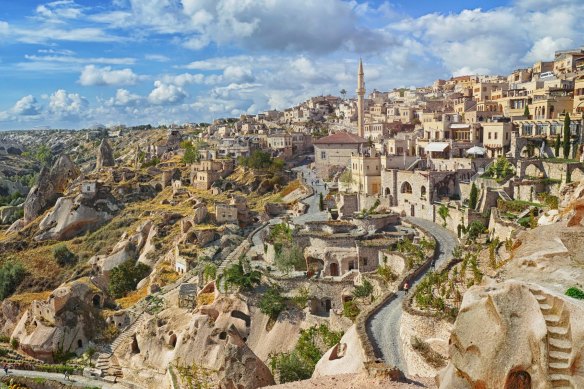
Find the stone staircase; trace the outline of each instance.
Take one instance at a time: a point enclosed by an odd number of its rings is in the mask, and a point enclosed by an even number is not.
[[[113,354],[120,345],[124,341],[134,334],[139,325],[142,324],[145,319],[143,311],[130,326],[129,326],[121,333],[116,338],[112,343],[102,346],[101,352],[98,356],[96,364],[96,368],[101,370],[105,380],[108,381],[114,381],[118,378],[124,377],[123,376],[122,370]]]
[[[572,379],[571,365],[572,347],[570,320],[569,311],[565,309],[563,300],[536,288],[530,288],[531,292],[538,302],[547,326],[548,358],[548,373],[552,388],[575,389]]]
[[[512,201],[512,198],[503,190],[498,190],[499,197],[506,201]]]

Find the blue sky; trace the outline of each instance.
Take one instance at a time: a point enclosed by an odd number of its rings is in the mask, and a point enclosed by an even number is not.
[[[87,0],[25,1],[0,0],[0,129],[23,129],[41,126],[57,128],[79,128],[95,124],[175,123],[208,121],[214,118],[288,107],[311,96],[347,90],[352,94],[355,88],[356,66],[359,57],[364,58],[367,88],[385,90],[392,88],[427,85],[435,79],[470,73],[507,73],[518,67],[526,67],[541,59],[551,59],[555,50],[584,45],[584,22],[577,16],[584,14],[584,2],[578,0],[442,1],[431,0],[359,1],[327,0],[126,0],[92,1]]]

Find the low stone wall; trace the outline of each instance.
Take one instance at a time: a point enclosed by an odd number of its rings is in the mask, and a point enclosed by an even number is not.
[[[377,231],[389,225],[398,223],[400,219],[399,214],[395,213],[388,214],[372,215],[366,218],[353,218],[352,221],[353,224],[366,230],[372,232]]]
[[[434,239],[432,235],[423,228],[415,224],[415,228],[418,230],[428,239],[435,242],[434,252],[428,256],[425,262],[420,267],[409,272],[402,278],[395,290],[389,290],[379,299],[377,303],[372,305],[360,313],[356,320],[356,330],[362,346],[365,364],[372,364],[377,363],[381,360],[381,356],[377,355],[373,343],[373,337],[367,329],[367,324],[371,317],[375,314],[384,306],[392,301],[397,297],[396,290],[402,289],[405,282],[411,282],[419,278],[421,274],[425,273],[439,253],[438,244]],[[395,367],[384,366],[388,369]],[[403,223],[408,224],[413,225],[410,223]]]
[[[492,208],[488,227],[490,232],[490,238],[493,239],[497,238],[501,241],[504,241],[517,235],[517,231],[524,230],[524,228],[511,221],[504,220],[500,217],[499,212],[497,208]]]

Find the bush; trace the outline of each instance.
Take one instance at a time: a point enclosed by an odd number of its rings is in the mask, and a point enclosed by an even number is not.
[[[355,298],[364,298],[370,296],[373,292],[373,285],[369,281],[365,279],[362,285],[357,285],[352,293]]]
[[[0,300],[2,300],[9,296],[13,293],[23,280],[26,274],[24,267],[19,263],[9,262],[0,267]]]
[[[136,287],[139,281],[146,277],[150,272],[150,267],[142,263],[130,260],[112,269],[110,276],[109,292],[116,298],[124,297],[129,292],[135,290]]]
[[[570,287],[564,294],[568,296],[577,299],[584,300],[584,291],[576,287]]]
[[[262,296],[259,302],[259,308],[261,312],[269,316],[273,319],[276,319],[280,313],[286,308],[285,299],[282,295],[280,286],[272,285],[268,289]]]
[[[343,316],[349,318],[354,321],[357,316],[359,315],[360,311],[360,310],[357,305],[354,301],[348,301],[344,303],[343,304]]]
[[[17,350],[19,347],[19,340],[16,338],[12,338],[10,342],[11,346],[14,350]]]
[[[65,244],[59,244],[53,248],[52,253],[54,258],[60,266],[64,267],[65,266],[74,265],[77,261],[77,256],[72,252],[68,248]]]

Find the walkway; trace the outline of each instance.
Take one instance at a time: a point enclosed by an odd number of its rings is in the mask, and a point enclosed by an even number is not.
[[[368,333],[372,334],[376,353],[383,356],[383,359],[388,365],[397,367],[407,375],[407,367],[402,355],[402,350],[399,333],[402,310],[402,304],[406,294],[402,291],[397,291],[397,297],[389,302],[375,314],[371,317],[367,324],[368,329]],[[452,252],[457,244],[457,239],[454,234],[437,224],[427,220],[418,218],[406,218],[406,221],[423,228],[435,237],[438,245],[438,257],[435,265],[438,266],[452,258]],[[414,285],[422,278],[424,273],[414,281]]]
[[[70,386],[86,388],[90,387],[94,387],[106,389],[125,389],[126,387],[120,384],[114,384],[77,375],[71,375],[69,380],[65,380],[63,374],[59,373],[49,373],[37,371],[19,370],[11,370],[9,372],[9,376],[13,376],[33,378],[44,378],[48,380],[56,381]]]

